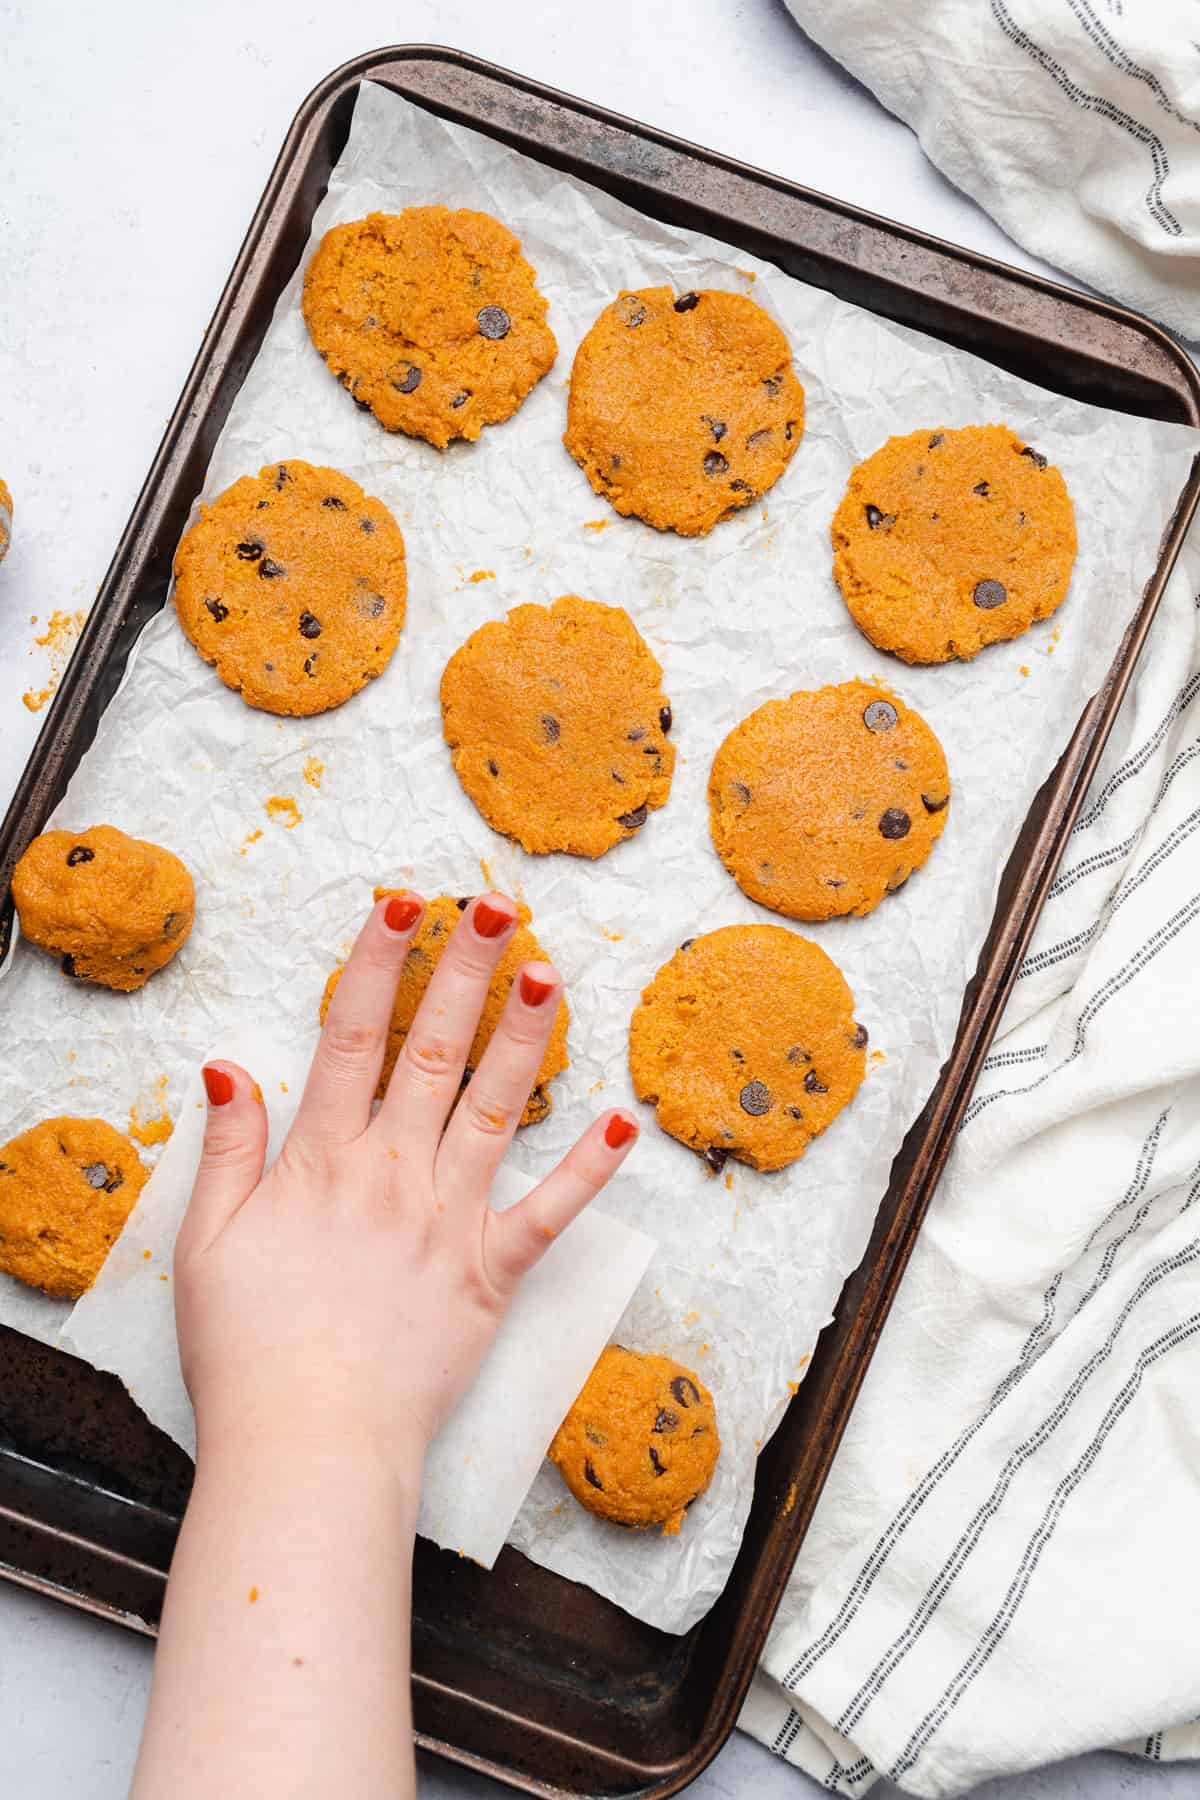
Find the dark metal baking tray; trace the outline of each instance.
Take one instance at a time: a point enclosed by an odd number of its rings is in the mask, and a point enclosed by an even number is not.
[[[605,189],[655,217],[708,232],[809,282],[1074,397],[1139,414],[1200,425],[1200,377],[1165,332],[1130,313],[929,238],[447,49],[414,46],[366,54],[330,75],[301,106],[0,833],[0,893],[7,895],[14,863],[61,795],[122,675],[132,643],[166,597],[171,558],[225,417],[307,240],[312,215],[347,136],[357,84],[364,77]],[[423,1745],[537,1795],[671,1795],[697,1776],[731,1728],[971,1088],[1200,493],[1200,462],[1193,469],[1142,595],[1129,594],[1130,625],[1110,672],[1036,801],[1007,866],[990,935],[964,999],[955,1049],[897,1160],[870,1245],[820,1342],[807,1379],[759,1461],[753,1510],[729,1585],[706,1619],[681,1638],[654,1631],[596,1595],[505,1549],[491,1574],[420,1541],[415,1578],[414,1681],[417,1728]],[[0,1330],[0,1575],[151,1634],[192,1469],[186,1457],[142,1417],[117,1382],[69,1356]]]

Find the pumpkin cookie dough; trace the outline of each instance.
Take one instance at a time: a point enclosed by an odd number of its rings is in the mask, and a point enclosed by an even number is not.
[[[1077,548],[1073,506],[1060,471],[1002,424],[924,431],[893,438],[854,470],[832,524],[835,575],[853,620],[872,643],[912,664],[973,658],[985,645],[1017,636],[1058,609],[1066,593]]]
[[[314,346],[360,407],[371,411],[382,425],[444,448],[455,438],[477,440],[484,426],[508,419],[554,362],[558,345],[546,322],[547,302],[536,287],[536,273],[522,255],[520,242],[505,226],[486,213],[435,206],[407,209],[398,215],[378,213],[331,229],[322,240],[304,276],[303,312]]]
[[[950,787],[944,752],[926,722],[885,685],[855,680],[765,703],[738,724],[723,741],[713,761],[708,788],[711,838],[726,868],[751,899],[789,917],[810,921],[870,912],[886,894],[899,888],[927,859],[946,822]]]
[[[713,1399],[694,1374],[667,1357],[611,1346],[605,1349],[547,1451],[575,1498],[590,1512],[620,1524],[642,1528],[660,1524],[664,1535],[678,1534],[689,1504],[708,1487],[721,1451]]]
[[[43,1121],[0,1147],[0,1270],[55,1298],[76,1300],[91,1286],[150,1174],[130,1140],[103,1120],[59,1117]]]
[[[240,692],[247,705],[279,715],[307,716],[337,706],[382,673],[395,649],[406,614],[405,548],[401,531],[387,508],[338,471],[293,461],[269,466],[232,484],[200,517],[183,538],[175,557],[175,607],[184,631],[226,685]]]
[[[660,1127],[705,1158],[714,1173],[732,1156],[761,1171],[781,1168],[800,1158],[811,1139],[827,1128],[856,1093],[865,1072],[867,1033],[853,1018],[853,996],[839,969],[817,945],[781,926],[729,926],[686,941],[646,987],[630,1023],[630,1067],[637,1098],[655,1106]]]
[[[5,482],[0,478],[0,562],[4,558],[10,546],[13,520],[13,504],[11,494]]]
[[[121,991],[135,991],[173,958],[190,934],[194,917],[194,885],[186,866],[171,851],[148,841],[135,839],[107,824],[76,833],[56,828],[33,839],[14,870],[12,890],[23,937],[60,958],[64,974]]]
[[[673,721],[659,665],[624,610],[568,595],[547,608],[531,604],[512,609],[504,621],[485,624],[450,658],[441,682],[443,729],[461,783],[488,823],[533,853],[560,851],[595,858],[637,831],[668,798],[676,753],[667,738]]]
[[[572,371],[565,444],[597,492],[608,499],[618,513],[635,515],[656,528],[690,536],[706,534],[718,522],[760,497],[779,477],[798,446],[804,423],[804,390],[793,371],[789,345],[781,330],[757,304],[740,294],[716,290],[675,294],[667,287],[622,293],[600,316],[580,344]]]
[[[462,912],[470,903],[470,899],[441,895],[430,900],[402,969],[388,1035],[384,1063],[377,1092],[381,1099],[431,975]],[[518,926],[495,971],[471,1047],[464,1076],[464,1084],[479,1063],[502,1012],[515,976],[526,962],[548,960],[530,927],[531,914],[527,906],[518,904]],[[532,1091],[519,1121],[522,1127],[546,1119],[553,1107],[547,1085],[569,1065],[566,1043],[569,1011],[563,999]],[[341,975],[340,966],[329,975],[321,1000],[320,1017],[322,1025]],[[405,891],[379,887],[374,890],[375,900]]]

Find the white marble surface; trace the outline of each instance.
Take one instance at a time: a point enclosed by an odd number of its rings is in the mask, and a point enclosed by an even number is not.
[[[16,497],[16,541],[0,577],[0,806],[5,805],[44,715],[26,711],[20,695],[46,681],[45,653],[32,643],[52,609],[85,609],[96,592],[292,114],[307,90],[335,65],[370,47],[395,41],[448,43],[745,160],[1002,258],[1038,267],[925,163],[912,136],[799,35],[779,0],[611,0],[597,9],[557,0],[511,0],[504,6],[460,0],[358,0],[349,8],[314,0],[210,0],[194,9],[133,0],[0,0],[4,75],[0,119],[0,470]],[[15,1588],[0,1585],[0,1794],[10,1800],[118,1800],[127,1789],[151,1667],[148,1643]],[[978,1790],[975,1800],[1183,1800],[1200,1789],[1197,1771],[1098,1756]],[[797,1800],[821,1790],[738,1736],[692,1790],[706,1800]],[[444,1764],[424,1763],[421,1788],[426,1800],[464,1800],[501,1791]]]

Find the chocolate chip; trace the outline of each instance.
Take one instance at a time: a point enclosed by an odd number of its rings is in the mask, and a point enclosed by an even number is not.
[[[221,622],[228,617],[228,608],[218,599],[206,597],[204,603],[205,607],[210,613],[215,622]]]
[[[259,500],[256,504],[256,510],[268,509],[271,504],[269,500],[264,498]]]
[[[783,380],[782,374],[776,374],[764,379],[763,384],[771,397],[777,397],[781,391]]]
[[[786,1059],[789,1064],[794,1066],[811,1060],[810,1052],[799,1046],[791,1046],[786,1055]]]
[[[683,941],[679,947],[680,951],[687,951],[694,944],[695,940],[694,938],[690,938]]]
[[[795,1120],[801,1120],[803,1117],[802,1110],[798,1107],[790,1104],[786,1109],[787,1115]]]
[[[669,1434],[674,1432],[678,1427],[679,1422],[678,1415],[669,1409],[660,1409],[656,1416],[653,1431],[657,1434]]]
[[[731,785],[734,795],[742,805],[748,805],[751,799],[751,791],[747,785],[740,781],[733,781]]]
[[[651,756],[656,758],[660,758],[660,753],[657,747],[652,744],[643,746],[642,752],[644,755]]]
[[[715,1146],[710,1146],[702,1152],[703,1159],[714,1174],[720,1172],[724,1167],[728,1159],[729,1153],[726,1149]]]
[[[711,477],[727,473],[729,465],[726,458],[719,451],[709,451],[704,458],[703,465],[705,474]]]
[[[76,845],[71,849],[66,859],[67,865],[71,867],[94,860],[95,853],[91,848],[81,845]]]
[[[306,658],[303,664],[303,670],[306,675],[312,678],[315,674],[319,659],[319,653],[315,652]]]
[[[608,1441],[606,1436],[589,1424],[584,1424],[585,1435],[588,1441],[597,1447],[605,1447]]]
[[[770,442],[773,437],[773,432],[771,428],[763,428],[752,433],[746,441],[746,448],[754,448]]]
[[[731,491],[740,492],[753,496],[755,491],[751,485],[742,479],[735,479],[730,484]]]
[[[702,421],[708,425],[715,441],[719,443],[727,433],[727,426],[725,422],[710,415],[701,415]]]
[[[239,559],[253,562],[262,557],[264,548],[261,543],[251,540],[247,540],[237,543],[236,548],[236,554]]]
[[[937,447],[943,441],[944,433],[937,433],[929,438],[927,447],[931,449]]]
[[[506,311],[498,305],[489,305],[482,308],[477,315],[477,323],[481,335],[490,340],[499,340],[507,336],[510,329],[510,318]]]
[[[882,815],[879,822],[879,829],[885,839],[897,840],[906,836],[911,828],[911,821],[908,814],[899,808],[889,808]]]
[[[978,495],[986,497],[990,493],[988,481],[984,480],[976,484],[972,491]]]
[[[669,734],[672,728],[673,720],[672,707],[668,704],[663,706],[660,710],[659,715],[660,728],[664,735]]]
[[[949,803],[949,793],[939,799],[922,794],[922,801],[925,808],[930,814],[934,814],[944,809]]]
[[[457,898],[455,903],[459,911],[465,911],[471,902],[471,896]]]
[[[498,777],[499,773],[498,767],[494,761],[489,758],[487,764],[488,772],[494,777]]]
[[[785,434],[785,441],[792,442],[795,422],[790,420],[785,423],[784,436]]]
[[[666,1468],[656,1450],[652,1445],[649,1449],[649,1458],[657,1478],[666,1474]]]
[[[1045,468],[1049,459],[1031,446],[1026,446],[1020,451],[1021,455],[1029,458],[1039,470]]]
[[[620,454],[614,453],[610,459],[612,469],[619,470],[622,466],[623,459]]]
[[[739,1095],[739,1102],[744,1112],[752,1116],[761,1116],[769,1110],[772,1102],[769,1090],[762,1081],[754,1080],[744,1086]]]
[[[896,522],[897,515],[885,514],[877,507],[872,504],[867,504],[865,510],[868,526],[870,530],[882,529],[889,532]]]
[[[359,410],[366,412],[372,411],[371,403],[367,400],[358,398],[357,395],[353,395],[354,403]]]
[[[674,303],[674,310],[678,313],[684,313],[695,309],[701,300],[698,292],[688,292],[678,298]]]
[[[596,1473],[590,1459],[585,1459],[584,1471],[585,1479],[591,1486],[600,1491],[603,1491],[603,1485]]]
[[[909,766],[907,762],[899,757],[894,760],[894,767],[900,771],[907,772]]]
[[[450,405],[451,409],[458,409],[465,405],[467,401],[471,396],[471,390],[462,390],[450,400]]]
[[[124,1177],[122,1172],[119,1169],[113,1172],[110,1178],[105,1184],[105,1191],[110,1194],[116,1191],[119,1187],[123,1185]],[[142,973],[145,971],[137,968],[136,972]]]
[[[630,328],[639,327],[646,317],[646,307],[635,294],[623,294],[615,304],[614,310],[619,321]]]
[[[391,385],[400,393],[412,393],[420,384],[424,374],[420,367],[410,362],[401,362],[396,373],[390,377]],[[485,336],[493,334],[485,332]]]
[[[283,567],[269,558],[265,558],[258,563],[258,573],[261,578],[271,579],[283,576],[285,572]]]
[[[736,1061],[740,1063],[744,1062],[744,1053],[739,1049],[735,1048],[731,1048],[730,1053],[731,1057]]]
[[[829,1092],[828,1087],[819,1080],[815,1070],[809,1070],[805,1077],[803,1085],[806,1092],[817,1094],[824,1094]]]
[[[642,726],[635,726],[626,735],[627,741],[636,743],[641,741],[646,735],[646,728]]]
[[[551,1112],[551,1101],[543,1086],[538,1085],[532,1091],[526,1104],[526,1111],[528,1115],[528,1123],[540,1122]]]
[[[647,807],[643,805],[624,815],[619,816],[617,822],[628,830],[636,830],[644,824],[647,816]]]
[[[1007,591],[1002,583],[994,579],[985,579],[976,585],[973,594],[974,603],[979,609],[990,610],[1002,605],[1007,600]]]
[[[859,1049],[865,1048],[868,1042],[869,1035],[867,1029],[861,1024],[856,1022],[850,1041],[853,1047]]]
[[[625,777],[614,769],[609,771],[612,779],[621,785],[625,785]]]
[[[291,478],[288,469],[286,465],[281,464],[277,466],[274,485],[277,490],[281,490],[284,486]]]
[[[370,535],[374,534],[376,527],[376,522],[366,516],[360,520],[360,530],[365,534]]]
[[[891,703],[881,700],[876,700],[868,704],[863,713],[863,721],[867,728],[874,733],[884,733],[893,729],[898,724],[898,711]]]
[[[346,510],[345,502],[338,497],[332,495],[323,499],[322,506],[327,509],[342,511]]]
[[[305,611],[300,615],[299,624],[299,629],[302,636],[307,639],[315,639],[321,635],[321,624],[309,611]]]
[[[82,1172],[85,1179],[92,1188],[97,1190],[104,1189],[110,1178],[110,1171],[104,1163],[97,1162],[83,1168]]]
[[[701,1404],[701,1395],[694,1381],[684,1375],[673,1377],[670,1383],[671,1394],[684,1409]]]
[[[74,956],[68,953],[62,957],[60,965],[61,971],[67,976],[71,978],[78,978]]]
[[[355,604],[357,609],[363,617],[376,618],[380,617],[385,609],[386,602],[382,595],[371,593],[356,596]]]
[[[181,915],[173,912],[165,916],[162,928],[164,939],[169,940],[176,935],[182,927]]]
[[[824,885],[831,889],[840,889],[846,886],[846,880],[839,878],[826,878]]]
[[[561,733],[559,721],[551,715],[542,715],[541,724],[544,741],[548,744],[554,744],[559,741]]]

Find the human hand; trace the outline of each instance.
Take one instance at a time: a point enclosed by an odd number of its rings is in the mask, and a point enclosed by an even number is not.
[[[200,1457],[209,1443],[317,1450],[355,1448],[410,1470],[472,1379],[525,1272],[616,1171],[639,1129],[626,1113],[610,1111],[596,1120],[541,1185],[504,1214],[489,1210],[487,1194],[534,1083],[559,1003],[562,981],[550,964],[529,964],[520,972],[490,1043],[456,1108],[464,1066],[490,980],[517,920],[513,901],[494,893],[477,898],[459,921],[435,970],[376,1116],[371,1117],[398,977],[424,907],[415,895],[378,901],[355,945],[333,998],[298,1112],[278,1160],[264,1176],[267,1116],[247,1071],[219,1061],[204,1070],[209,1106],[202,1159],[176,1249],[176,1314],[182,1369],[195,1408]]]

